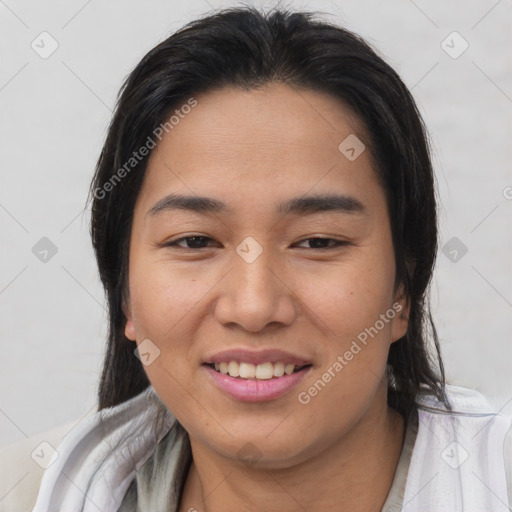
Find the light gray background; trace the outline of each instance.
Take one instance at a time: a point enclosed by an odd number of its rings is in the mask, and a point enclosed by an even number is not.
[[[29,1],[0,0],[0,40],[3,49],[0,72],[0,138],[1,164],[0,211],[1,248],[0,265],[0,446],[82,417],[94,408],[106,333],[107,317],[88,232],[89,212],[83,213],[87,191],[121,82],[145,53],[184,23],[215,8],[238,4],[214,0],[134,2],[117,0]],[[511,143],[512,83],[512,0],[450,1],[312,1],[286,3],[293,8],[331,13],[330,19],[365,36],[400,74],[415,96],[431,133],[441,202],[441,247],[456,236],[469,250],[454,263],[440,251],[432,291],[433,307],[450,383],[469,386],[485,392],[499,407],[509,408],[512,397],[512,234],[511,225],[512,203]],[[30,45],[45,30],[58,42],[59,48],[47,59],[41,58]],[[467,50],[455,60],[440,45],[455,30],[470,44]],[[44,264],[31,251],[40,238],[47,237],[59,248],[57,254]],[[456,53],[464,42],[451,37],[446,41]]]

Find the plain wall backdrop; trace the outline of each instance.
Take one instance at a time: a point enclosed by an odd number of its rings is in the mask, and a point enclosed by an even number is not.
[[[0,72],[0,143],[1,165],[0,210],[1,250],[0,255],[0,446],[83,417],[94,409],[106,335],[107,316],[89,235],[89,210],[84,211],[87,192],[121,83],[146,52],[188,21],[216,9],[240,4],[216,0],[166,1],[76,0],[43,2],[0,0],[0,38],[2,49]],[[473,387],[487,394],[500,409],[512,410],[512,228],[511,118],[512,110],[512,0],[450,1],[404,0],[310,1],[282,3],[293,9],[330,13],[326,18],[363,35],[398,72],[414,94],[431,135],[440,200],[440,247],[432,289],[433,312],[441,343],[449,383]],[[276,4],[254,1],[252,5],[270,7]]]

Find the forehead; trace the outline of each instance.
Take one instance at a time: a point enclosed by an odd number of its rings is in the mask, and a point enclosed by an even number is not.
[[[274,84],[259,89],[249,90],[222,88],[195,97],[198,104],[185,115],[180,116],[179,122],[165,135],[151,154],[142,191],[142,199],[161,199],[167,191],[219,197],[227,203],[273,198],[272,204],[310,192],[325,194],[335,190],[353,196],[357,191],[362,199],[370,194],[377,184],[370,152],[365,149],[358,158],[351,161],[340,150],[340,144],[348,138],[355,137],[362,142],[366,138],[360,122],[353,112],[339,100],[327,94],[280,84]]]
[[[244,90],[228,87],[214,90],[196,97],[197,106],[187,114],[182,116],[177,125],[172,128],[172,137],[166,137],[160,148],[172,149],[176,158],[193,149],[192,153],[187,155],[188,159],[214,153],[218,157],[240,158],[244,163],[244,155],[252,155],[256,152],[260,161],[268,161],[276,157],[280,160],[298,158],[316,149],[317,157],[323,152],[332,157],[339,157],[339,143],[351,134],[355,134],[361,139],[365,138],[361,128],[361,123],[352,110],[338,99],[328,94],[281,84],[272,84],[258,89]]]

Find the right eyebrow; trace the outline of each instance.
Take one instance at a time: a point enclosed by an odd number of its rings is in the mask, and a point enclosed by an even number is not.
[[[191,211],[204,214],[213,213],[220,213],[224,212],[228,213],[232,213],[232,209],[228,207],[225,203],[219,200],[202,196],[189,196],[173,194],[170,194],[157,202],[146,214],[153,216],[165,211],[173,210],[177,209]]]

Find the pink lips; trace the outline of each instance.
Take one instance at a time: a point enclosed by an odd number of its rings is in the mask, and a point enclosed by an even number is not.
[[[229,362],[233,360],[257,365],[267,362],[282,362],[286,364],[293,364],[298,367],[312,364],[305,359],[280,350],[265,350],[257,352],[240,349],[220,352],[206,358],[203,367],[216,386],[221,390],[237,400],[248,402],[268,401],[281,397],[299,383],[312,367],[308,366],[291,374],[264,380],[238,378],[223,374],[217,371],[209,365],[213,363]]]
[[[241,401],[250,402],[264,401],[278,398],[283,395],[301,381],[310,368],[309,366],[289,375],[285,375],[281,377],[267,380],[245,379],[232,377],[218,372],[214,369],[205,365],[203,367],[208,373],[210,377],[218,388],[235,398]]]

